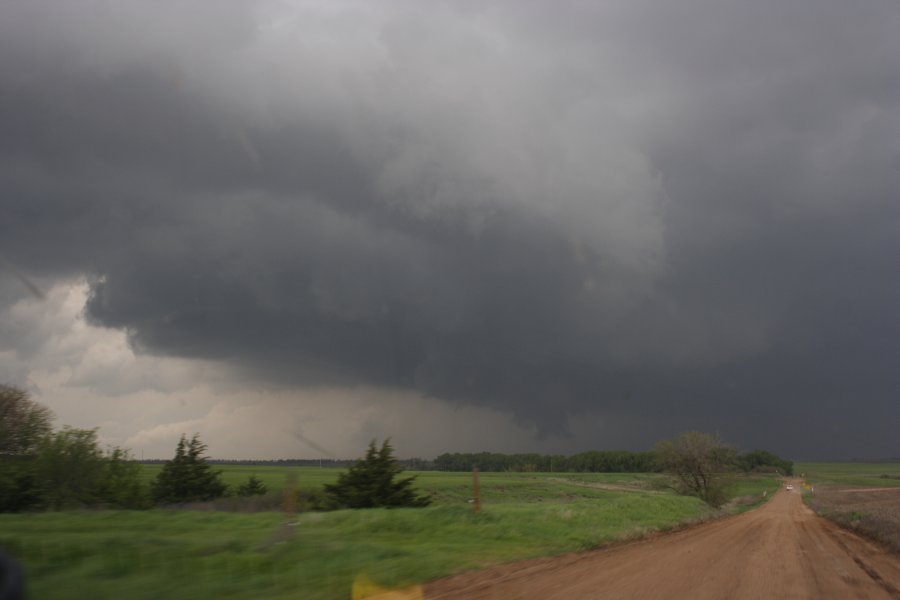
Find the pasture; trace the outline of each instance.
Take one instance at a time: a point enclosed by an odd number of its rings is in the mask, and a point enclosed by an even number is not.
[[[848,462],[797,462],[795,466],[795,473],[798,477],[802,475],[806,481],[814,486],[822,484],[855,487],[900,487],[900,462],[884,462],[870,463]]]
[[[695,498],[677,495],[664,488],[662,475],[641,474],[481,473],[482,513],[472,513],[470,473],[421,472],[416,487],[434,494],[435,505],[424,509],[378,509],[287,515],[277,512],[244,513],[202,510],[98,511],[0,515],[0,544],[20,558],[26,569],[33,598],[165,598],[199,600],[207,598],[329,599],[348,598],[353,579],[364,575],[384,585],[402,585],[512,560],[579,551],[718,515]],[[338,469],[222,466],[226,482],[235,486],[256,473],[276,495],[292,472],[300,489],[314,489],[336,478]],[[779,481],[769,476],[737,479],[735,492],[756,494],[778,488]]]

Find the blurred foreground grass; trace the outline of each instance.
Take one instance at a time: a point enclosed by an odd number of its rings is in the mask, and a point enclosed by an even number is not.
[[[434,494],[436,505],[425,509],[380,509],[299,514],[288,524],[281,513],[234,513],[190,510],[104,511],[0,515],[0,544],[24,563],[32,599],[76,598],[162,598],[200,600],[208,598],[327,599],[348,598],[353,580],[362,573],[383,585],[403,585],[502,562],[585,549],[710,516],[712,512],[697,499],[660,491],[661,476],[622,474],[481,474],[483,512],[475,516],[470,503],[471,475],[462,473],[422,473],[417,486]],[[336,469],[278,468],[278,473],[251,468],[272,487],[282,487],[285,471],[295,471],[300,488],[335,480]],[[753,493],[779,486],[773,477],[738,478],[734,492]]]

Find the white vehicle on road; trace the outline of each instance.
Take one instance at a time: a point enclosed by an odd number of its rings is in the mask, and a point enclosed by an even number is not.
[[[788,491],[792,491],[794,489],[792,484],[787,484],[786,488]]]

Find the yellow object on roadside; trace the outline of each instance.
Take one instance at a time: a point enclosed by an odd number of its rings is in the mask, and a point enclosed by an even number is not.
[[[374,582],[365,574],[360,574],[355,580],[352,587],[352,600],[423,600],[424,596],[421,584],[402,588],[386,588],[379,585]]]

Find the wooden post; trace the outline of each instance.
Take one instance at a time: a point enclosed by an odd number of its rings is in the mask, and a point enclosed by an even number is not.
[[[286,478],[287,478],[286,486],[283,494],[283,508],[286,521],[292,521],[296,513],[296,502],[297,498],[296,491],[297,478],[295,473],[289,473]]]
[[[480,495],[479,472],[477,466],[473,465],[473,472],[472,470],[473,481],[474,512],[477,514],[480,513]]]

